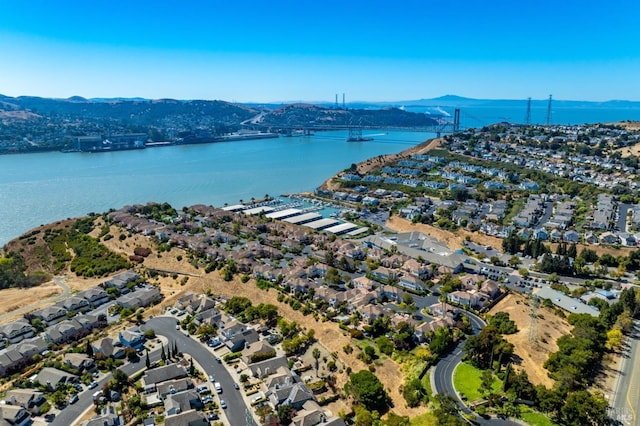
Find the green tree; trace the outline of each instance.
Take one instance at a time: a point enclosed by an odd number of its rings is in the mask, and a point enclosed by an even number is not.
[[[377,345],[380,352],[388,356],[390,356],[393,352],[394,348],[394,344],[393,343],[390,339],[385,336],[380,336],[375,340],[376,344]]]
[[[388,396],[382,384],[374,374],[368,370],[362,370],[357,373],[351,375],[344,387],[345,392],[353,397],[356,403],[363,405],[367,410],[376,410],[380,412],[387,411]]]
[[[436,424],[439,426],[464,426],[468,424],[460,417],[457,404],[454,398],[449,395],[441,394],[436,394],[435,396],[437,407],[433,412],[436,419]]]
[[[87,341],[86,343],[85,350],[85,354],[90,357],[93,357],[94,353],[93,348],[90,341]]]
[[[285,426],[291,424],[292,419],[295,415],[295,411],[291,405],[287,404],[282,404],[277,407],[277,416],[281,426],[282,425]]]
[[[493,370],[483,370],[481,376],[481,382],[479,390],[481,393],[486,395],[490,394],[493,390],[494,377],[492,371]]]
[[[610,424],[606,412],[608,404],[602,397],[593,395],[586,391],[583,390],[571,393],[567,397],[566,402],[560,411],[562,423],[569,426],[581,426],[585,425],[602,426]]]

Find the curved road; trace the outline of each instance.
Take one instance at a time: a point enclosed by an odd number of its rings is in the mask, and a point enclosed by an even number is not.
[[[434,377],[433,382],[435,386],[434,392],[437,393],[450,395],[455,399],[462,413],[475,415],[475,424],[481,425],[502,426],[506,426],[514,422],[509,419],[492,418],[488,419],[479,416],[465,405],[456,392],[453,380],[453,374],[455,369],[462,360],[463,354],[464,341],[461,341],[448,355],[440,359],[436,365],[433,372]],[[486,324],[481,318],[468,312],[463,313],[469,318],[474,334],[477,334]]]
[[[171,343],[176,342],[179,351],[190,355],[200,366],[203,369],[206,376],[213,375],[216,381],[222,385],[223,393],[218,396],[226,401],[228,408],[223,410],[231,425],[242,425],[246,424],[247,413],[251,413],[244,401],[238,390],[233,387],[234,381],[224,365],[218,363],[208,348],[197,340],[187,335],[181,330],[176,330],[176,319],[172,317],[155,317],[147,321],[140,329],[152,329],[158,334],[167,338]]]

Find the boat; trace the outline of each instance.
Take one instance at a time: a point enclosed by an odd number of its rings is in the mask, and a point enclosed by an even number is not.
[[[373,140],[373,138],[371,137],[365,137],[359,136],[361,137],[349,137],[345,140],[348,142],[364,142]]]

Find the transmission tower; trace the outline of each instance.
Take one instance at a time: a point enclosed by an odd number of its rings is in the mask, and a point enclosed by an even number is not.
[[[537,318],[538,320],[537,312],[539,305],[539,299],[537,295],[532,295],[532,299],[530,317],[529,333],[528,338],[531,343],[536,343],[538,339],[538,335]]]
[[[551,123],[552,107],[552,95],[549,95],[549,99],[548,104],[546,119],[546,124],[548,127]]]
[[[338,95],[336,92],[335,97],[335,105],[334,109],[336,109],[337,111],[338,107]]]
[[[342,96],[342,106],[343,110],[346,110],[345,97],[345,93],[343,93]]]
[[[531,118],[531,99],[530,96],[527,100],[527,107],[525,119],[525,124],[528,125],[530,124]]]

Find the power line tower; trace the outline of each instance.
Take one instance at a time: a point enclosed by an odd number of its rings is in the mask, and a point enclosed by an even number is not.
[[[527,106],[525,120],[525,124],[528,125],[530,124],[531,120],[531,98],[530,96],[527,100]]]
[[[538,329],[537,318],[538,320],[537,312],[540,302],[538,296],[532,294],[532,299],[530,317],[529,333],[528,337],[529,341],[533,343],[537,343],[538,337]]]
[[[345,94],[343,91],[342,98],[342,106],[343,110],[346,110],[345,98]]]
[[[547,110],[546,120],[546,124],[548,127],[551,123],[552,107],[552,95],[549,95],[548,105]]]
[[[336,92],[335,97],[335,104],[334,109],[336,109],[337,111],[338,107],[338,95]]]

